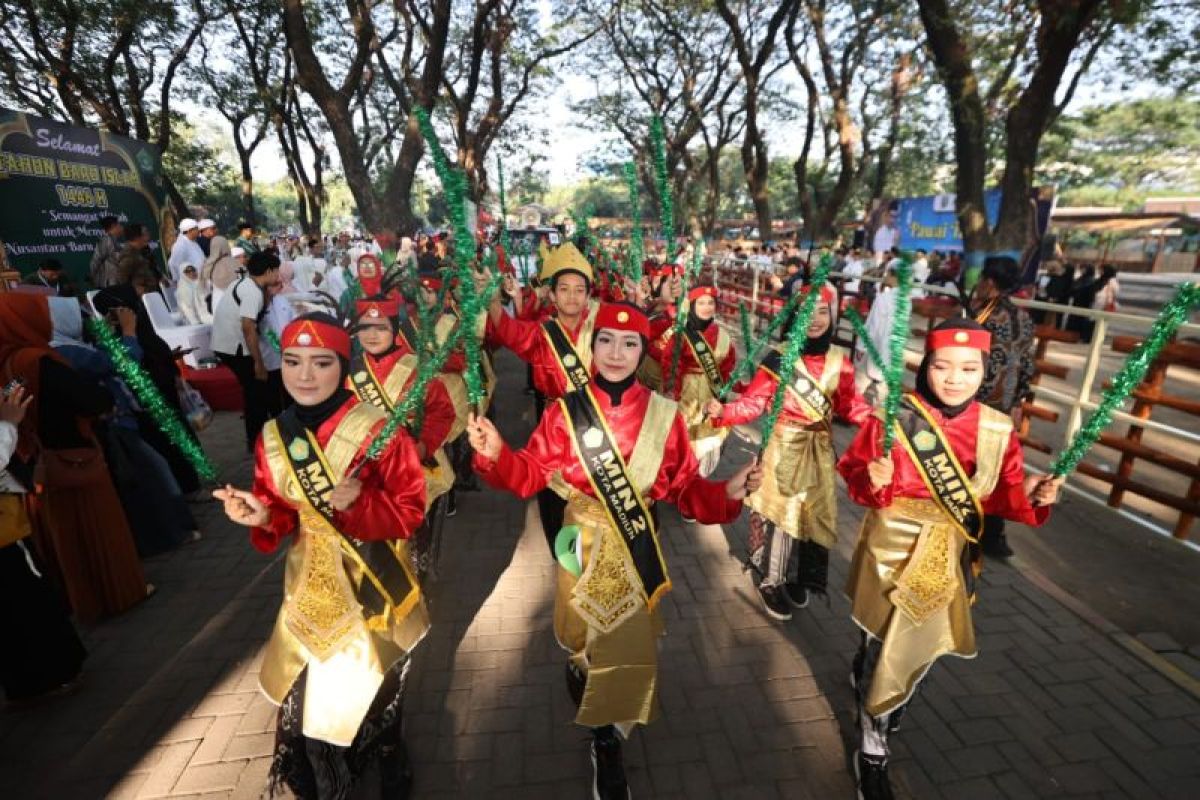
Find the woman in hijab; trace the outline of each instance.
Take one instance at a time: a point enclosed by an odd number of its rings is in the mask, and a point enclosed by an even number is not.
[[[983,326],[969,319],[950,319],[936,326],[926,339],[926,352],[919,368],[915,393],[905,395],[896,421],[895,440],[889,452],[882,449],[883,429],[880,418],[870,416],[837,465],[853,501],[867,508],[846,587],[852,603],[852,618],[864,634],[851,674],[858,702],[860,748],[854,760],[862,798],[892,797],[887,772],[888,736],[896,731],[900,717],[931,665],[945,654],[971,659],[977,652],[971,614],[975,577],[965,545],[980,538],[985,513],[1034,526],[1044,524],[1063,480],[1024,474],[1022,450],[1010,417],[975,400],[984,377],[992,336]]]
[[[50,346],[52,326],[46,297],[0,292],[0,375],[5,383],[19,377],[34,398],[19,428],[16,456],[30,482],[42,485],[36,504],[36,540],[44,558],[61,580],[77,619],[86,624],[124,611],[142,601],[154,588],[147,585],[128,524],[102,454],[92,433],[91,420],[113,411],[113,398],[105,388],[78,375]]]
[[[281,281],[280,295],[296,294],[300,291],[294,283],[295,277],[295,268],[293,262],[289,261],[281,262],[279,273]]]
[[[105,386],[115,400],[112,419],[96,424],[96,431],[136,541],[139,556],[146,557],[165,552],[184,542],[199,540],[200,532],[165,458],[145,442],[138,432],[137,401],[116,371],[109,355],[83,341],[82,308],[73,300],[48,298],[53,328],[51,344],[56,353],[64,357],[80,376]],[[136,315],[128,308],[121,307],[114,310],[123,346],[135,360],[141,361],[143,351],[136,338]]]
[[[86,653],[56,591],[47,578],[30,539],[32,528],[27,506],[28,485],[23,483],[10,471],[18,438],[17,426],[21,423],[33,399],[21,386],[0,394],[0,466],[0,508],[0,638],[5,644],[0,650],[0,685],[9,704],[30,701],[70,685],[79,674]]]
[[[829,551],[837,541],[837,512],[831,423],[834,415],[859,426],[872,412],[856,389],[853,362],[848,351],[833,345],[836,291],[825,285],[807,330],[807,339],[796,365],[777,423],[763,451],[764,479],[762,487],[746,499],[751,510],[750,556],[759,578],[757,587],[765,612],[774,619],[790,620],[793,608],[805,608],[812,594],[826,595]],[[777,350],[767,354],[742,397],[724,405],[712,399],[707,408],[715,426],[729,426],[751,422],[768,411],[780,379],[782,354]],[[785,341],[801,332],[785,333]]]
[[[104,288],[93,297],[93,306],[102,317],[119,308],[131,309],[136,316],[135,336],[143,352],[142,365],[167,404],[172,407],[186,430],[191,430],[181,409],[178,386],[179,374],[174,353],[155,330],[139,294],[131,285],[122,285]],[[143,439],[166,459],[182,492],[187,495],[199,490],[200,480],[194,468],[145,413],[138,414],[139,431]]]
[[[267,554],[286,542],[285,600],[264,657],[259,683],[267,697],[280,706],[269,794],[273,795],[285,785],[297,798],[346,799],[372,763],[378,760],[382,797],[406,797],[412,774],[400,736],[403,689],[411,651],[429,628],[428,617],[420,589],[408,563],[405,540],[421,525],[425,510],[424,476],[414,443],[401,431],[372,462],[363,455],[386,420],[386,414],[345,388],[351,349],[349,333],[330,315],[312,312],[289,322],[281,338],[284,385],[296,403],[264,427],[256,442],[254,481],[250,492],[228,486],[214,492],[232,521],[249,527],[252,546]]]
[[[203,325],[212,323],[212,316],[207,307],[205,294],[201,286],[196,267],[191,264],[184,264],[180,274],[180,282],[176,289],[176,301],[183,316],[189,325]]]

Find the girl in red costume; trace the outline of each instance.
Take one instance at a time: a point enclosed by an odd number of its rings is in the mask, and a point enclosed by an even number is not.
[[[676,337],[673,328],[669,328],[660,340],[661,344],[656,353],[663,377],[664,388],[669,388],[671,397],[679,403],[703,476],[711,473],[719,459],[721,446],[727,431],[711,424],[705,412],[709,401],[714,400],[720,386],[728,380],[736,364],[737,355],[729,336],[715,321],[717,289],[712,286],[698,286],[688,292],[689,310],[680,350],[677,375],[672,375],[671,369],[675,359]]]
[[[417,355],[398,344],[401,311],[399,297],[377,298],[356,301],[355,336],[363,351],[351,361],[347,385],[362,401],[371,403],[387,413],[408,394],[418,374],[420,363]],[[443,449],[455,421],[455,408],[441,378],[435,378],[426,385],[416,445],[425,473],[427,521],[412,538],[410,549],[419,578],[423,578],[433,564],[435,531],[439,529],[445,503],[438,502],[454,486],[454,470]],[[411,432],[415,425],[415,414],[405,423]]]
[[[937,326],[926,339],[926,353],[919,369],[915,393],[904,396],[896,424],[894,443],[888,453],[882,451],[883,427],[877,415],[868,419],[838,465],[853,501],[868,508],[847,580],[854,621],[864,632],[852,675],[859,707],[860,749],[854,760],[860,795],[864,800],[889,800],[892,796],[887,774],[888,739],[920,682],[937,657],[948,654],[971,659],[977,652],[970,610],[975,580],[966,551],[966,542],[978,540],[985,513],[1036,526],[1045,523],[1062,479],[1024,475],[1022,450],[1010,418],[976,401],[990,347],[990,334],[975,321],[954,318]]]
[[[425,512],[425,485],[416,447],[408,436],[398,433],[375,460],[363,463],[365,451],[385,422],[384,411],[360,401],[345,387],[351,350],[349,334],[330,315],[317,313],[300,316],[286,327],[281,338],[283,382],[295,403],[264,427],[256,443],[254,484],[250,492],[229,486],[214,492],[232,521],[250,527],[252,545],[269,554],[286,540],[285,599],[264,656],[259,686],[280,707],[271,775],[272,795],[284,784],[299,798],[347,798],[370,762],[379,757],[383,797],[406,797],[412,776],[400,737],[402,694],[410,653],[429,627],[419,586],[408,564],[404,540],[420,525]]]
[[[512,451],[487,419],[473,419],[468,430],[477,469],[489,484],[528,498],[546,486],[551,475],[559,471],[569,488],[564,527],[555,541],[561,566],[555,605],[555,633],[569,653],[568,686],[579,705],[576,722],[593,729],[594,797],[602,798],[628,797],[618,734],[627,735],[634,725],[648,723],[655,714],[656,640],[661,628],[656,603],[671,586],[659,548],[651,507],[657,501],[673,502],[685,514],[708,523],[728,522],[739,516],[744,496],[758,487],[762,471],[748,464],[725,483],[702,479],[676,404],[637,382],[635,373],[646,352],[650,326],[643,312],[629,304],[604,304],[596,314],[595,333],[588,345],[594,370],[589,385],[549,406],[524,449]]]
[[[750,559],[759,577],[758,589],[765,611],[775,619],[791,619],[792,609],[806,607],[810,593],[826,594],[829,551],[837,540],[837,516],[831,422],[834,414],[858,426],[871,412],[855,389],[853,361],[844,349],[832,345],[837,294],[824,286],[807,331],[807,341],[797,365],[776,426],[764,452],[765,477],[763,487],[746,501],[751,508]],[[761,417],[770,406],[778,384],[781,366],[779,350],[768,353],[747,389],[737,400],[724,405],[712,399],[707,410],[716,427],[743,424]]]

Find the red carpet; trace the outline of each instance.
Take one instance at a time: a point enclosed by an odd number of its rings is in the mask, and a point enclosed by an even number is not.
[[[181,364],[182,373],[185,380],[197,390],[214,411],[241,411],[243,406],[241,389],[234,374],[224,364],[209,369],[197,370]]]

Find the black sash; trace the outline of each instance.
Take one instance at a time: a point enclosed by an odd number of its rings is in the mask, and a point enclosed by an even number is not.
[[[559,400],[566,416],[570,420],[577,454],[597,498],[626,546],[640,578],[648,602],[667,583],[666,568],[657,544],[653,519],[638,490],[633,484],[626,464],[591,391],[585,386],[581,390],[569,393]]]
[[[413,325],[411,317],[405,313],[399,322],[399,332],[401,336],[406,342],[411,351],[417,352],[419,338],[416,330]]]
[[[349,374],[351,385],[356,395],[363,401],[371,404],[388,413],[392,411],[393,405],[389,399],[382,383],[375,374],[368,357],[364,354],[351,363]]]
[[[686,340],[691,348],[694,358],[703,370],[711,390],[714,395],[718,393],[723,381],[717,364],[715,355],[701,332],[685,326],[684,331]]]
[[[792,382],[788,388],[821,419],[828,419],[832,413],[832,404],[817,382],[812,379],[801,361],[793,369]],[[777,351],[769,353],[760,366],[774,377],[777,382],[781,382],[781,355]]]
[[[402,564],[403,555],[387,540],[361,541],[340,532],[335,521],[336,511],[328,501],[335,483],[323,451],[315,436],[298,421],[293,409],[289,408],[275,419],[293,475],[305,497],[340,536],[343,548],[351,552],[351,557],[361,562],[365,578],[357,588],[356,595],[368,618],[389,613],[389,607],[399,606],[415,588]]]
[[[983,518],[982,506],[972,487],[970,479],[954,454],[943,433],[920,403],[911,395],[905,395],[903,406],[896,422],[900,440],[934,500],[972,542],[977,541],[982,530]]]
[[[590,381],[589,373],[561,325],[554,319],[549,319],[542,323],[542,327],[548,338],[561,368],[566,376],[567,382],[566,390],[568,394],[584,389]]]

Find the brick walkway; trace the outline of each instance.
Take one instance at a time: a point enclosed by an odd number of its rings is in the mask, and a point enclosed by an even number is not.
[[[256,691],[258,656],[280,601],[281,559],[258,555],[212,503],[200,507],[206,540],[146,564],[159,593],[140,608],[86,632],[90,653],[83,687],[36,709],[0,713],[0,783],[5,797],[258,797],[266,784],[275,710]],[[1200,706],[1184,672],[1172,671],[1122,633],[1074,613],[1087,598],[1070,598],[1036,574],[989,563],[976,616],[982,654],[972,662],[945,659],[936,666],[895,741],[894,776],[899,795],[918,798],[1063,796],[1200,797]],[[745,523],[726,528],[684,524],[672,508],[662,508],[663,543],[675,590],[662,605],[668,632],[661,645],[662,718],[633,736],[625,751],[632,791],[636,797],[852,798],[847,754],[853,750],[848,665],[858,639],[840,592],[780,625],[765,618],[740,563]],[[563,657],[550,632],[553,573],[534,505],[486,491],[461,497],[459,515],[447,524],[440,581],[429,589],[434,628],[415,658],[406,711],[406,736],[417,771],[417,797],[584,797],[590,771],[583,731],[571,724],[572,709],[563,685]],[[248,463],[240,456],[240,420],[223,414],[204,439],[225,474],[245,486]],[[513,443],[523,442],[530,427],[526,398],[515,391],[501,398],[501,427]],[[842,541],[831,563],[831,586],[840,587],[861,513],[842,501]],[[1114,524],[1102,510],[1070,499],[1059,524]],[[521,374],[505,359],[504,387],[521,386]]]

